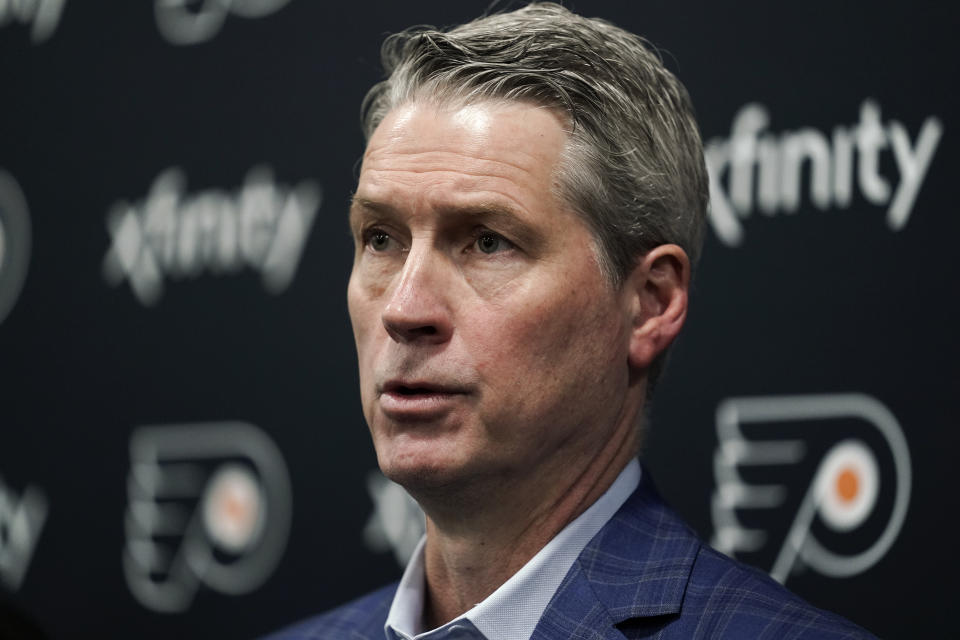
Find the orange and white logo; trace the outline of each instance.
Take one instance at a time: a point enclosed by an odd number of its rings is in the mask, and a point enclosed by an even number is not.
[[[188,609],[201,585],[231,596],[249,592],[261,585],[275,569],[285,549],[291,520],[291,496],[288,472],[279,450],[263,431],[247,423],[229,422],[141,427],[131,437],[131,465],[128,483],[129,498],[125,521],[126,539],[123,561],[127,582],[134,596],[145,606],[158,612],[179,612]]]
[[[771,576],[783,583],[800,564],[829,577],[840,578],[858,574],[878,563],[894,543],[906,518],[910,497],[912,475],[909,451],[902,429],[893,414],[875,398],[862,394],[817,395],[732,398],[721,403],[717,411],[718,446],[713,463],[717,485],[711,503],[714,526],[713,546],[730,555],[768,566]]]

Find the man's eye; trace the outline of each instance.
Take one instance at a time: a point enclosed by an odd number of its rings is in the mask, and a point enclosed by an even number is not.
[[[368,236],[367,243],[370,248],[374,251],[380,252],[385,251],[390,248],[391,237],[386,233],[382,231],[373,231]]]
[[[486,254],[491,254],[511,248],[512,245],[507,240],[496,234],[489,232],[484,232],[477,237],[475,244],[478,250]]]

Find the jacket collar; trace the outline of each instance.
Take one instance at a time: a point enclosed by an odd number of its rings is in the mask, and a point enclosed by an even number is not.
[[[676,615],[680,612],[693,565],[701,545],[696,535],[662,500],[655,489],[648,470],[644,467],[639,486],[612,518],[587,545],[567,574],[534,630],[531,640],[551,640],[562,636],[579,640],[623,640],[624,636],[615,626],[628,620]],[[365,607],[350,635],[350,640],[383,640],[383,627],[397,584],[368,597],[375,603],[373,610]]]
[[[537,626],[532,638],[571,637],[584,640],[624,638],[614,626],[630,619],[666,616],[679,613],[696,556],[701,546],[696,534],[663,502],[652,483],[648,470],[644,468],[640,485],[614,516],[588,544],[568,573]]]
[[[349,635],[344,637],[350,640],[385,640],[384,625],[389,609],[399,583],[394,583],[366,596],[361,600],[355,603],[345,615],[349,618],[349,623],[346,628],[350,629]]]

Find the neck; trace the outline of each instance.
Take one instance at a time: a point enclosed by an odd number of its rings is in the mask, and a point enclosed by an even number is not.
[[[637,451],[638,435],[633,418],[638,412],[630,412],[630,416],[620,422],[611,437],[596,450],[560,460],[553,468],[513,480],[494,479],[455,500],[434,501],[420,500],[427,514],[427,542],[425,550],[426,594],[424,613],[425,628],[433,629],[455,618],[486,598],[521,568],[555,536],[605,493]]]

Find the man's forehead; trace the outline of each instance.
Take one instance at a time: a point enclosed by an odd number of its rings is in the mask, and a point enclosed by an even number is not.
[[[445,216],[490,220],[525,219],[542,210],[552,211],[562,205],[555,182],[567,135],[551,112],[526,103],[485,101],[477,104],[453,106],[418,102],[405,105],[388,113],[371,138],[361,168],[358,187],[351,208],[351,218],[370,215],[391,217],[429,212]]]
[[[564,118],[553,109],[524,101],[486,99],[468,103],[432,100],[418,100],[405,103],[389,111],[371,135],[364,156],[365,161],[370,157],[385,151],[412,153],[449,152],[481,158],[489,158],[508,153],[534,155],[539,163],[554,164],[566,146],[568,133]]]

